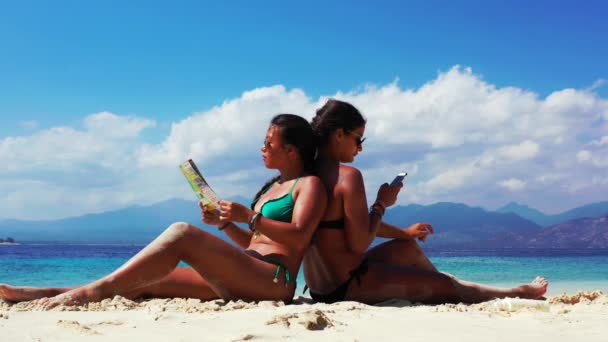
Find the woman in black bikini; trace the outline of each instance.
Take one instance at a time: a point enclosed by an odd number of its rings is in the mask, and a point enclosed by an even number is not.
[[[175,223],[121,267],[105,277],[83,286],[72,288],[45,288],[17,287],[0,284],[0,299],[11,301],[22,301],[43,298],[37,303],[46,308],[62,304],[79,304],[120,295],[128,298],[151,297],[176,297],[197,298],[205,300],[214,299],[276,300],[291,301],[296,287],[295,280],[302,258],[325,209],[327,199],[320,179],[306,171],[312,164],[316,150],[315,138],[309,123],[298,115],[280,114],[272,120],[261,149],[264,162],[267,168],[279,170],[279,175],[266,184],[256,197],[251,209],[237,203],[220,201],[220,212],[202,209],[203,222],[216,225],[242,248],[236,247],[188,223]],[[242,229],[231,222],[249,223],[249,229]],[[181,260],[186,262],[192,267],[176,267]]]
[[[508,289],[496,288],[464,281],[438,271],[417,244],[416,239],[424,241],[434,228],[428,223],[416,223],[404,229],[383,222],[382,217],[387,207],[394,204],[402,183],[394,186],[383,184],[378,191],[376,200],[368,211],[363,179],[359,170],[341,163],[351,163],[357,154],[361,152],[366,121],[357,109],[345,102],[330,99],[316,114],[311,124],[319,136],[320,145],[316,165],[317,172],[328,192],[327,209],[304,259],[304,274],[312,298],[318,301],[330,303],[343,300],[353,300],[371,304],[393,298],[399,298],[417,302],[433,303],[456,302],[474,303],[504,297],[540,298],[546,291],[548,281],[539,277],[531,283]],[[376,236],[393,239],[370,250],[367,249]]]

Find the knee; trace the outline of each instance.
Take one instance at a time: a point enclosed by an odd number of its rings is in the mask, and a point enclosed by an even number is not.
[[[413,252],[417,254],[422,254],[423,252],[422,248],[421,248],[416,239],[413,239],[409,240],[404,240],[405,245],[406,243],[406,248]]]
[[[415,252],[417,254],[421,253],[422,251],[421,247],[420,247],[415,239],[398,239],[400,240],[395,239],[394,241],[393,239],[393,247],[397,249],[398,250],[411,252]]]
[[[407,240],[409,245],[413,248],[420,249],[420,245],[418,243],[416,239],[409,239],[411,240]]]
[[[168,235],[169,236],[174,239],[180,239],[186,236],[194,230],[195,228],[191,225],[185,222],[176,222],[172,224],[166,229],[164,234]]]

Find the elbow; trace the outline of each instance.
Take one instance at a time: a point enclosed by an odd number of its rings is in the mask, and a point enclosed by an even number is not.
[[[307,241],[307,245],[308,245],[312,237],[312,235],[311,230],[304,227],[296,226],[295,230],[294,231],[294,235],[293,235],[296,241]]]
[[[368,247],[368,244],[358,243],[353,243],[349,244],[349,249],[352,253],[359,254],[363,254],[367,251]]]
[[[308,230],[304,227],[296,226],[294,225],[289,231],[285,231],[281,233],[275,234],[274,235],[266,234],[269,238],[279,243],[288,245],[292,246],[296,246],[300,244],[304,241],[307,241],[306,246],[308,246],[311,235]]]
[[[296,225],[295,224],[294,231],[295,233],[299,235],[301,235],[308,231],[307,227]]]
[[[347,239],[348,244],[348,249],[353,253],[359,254],[363,254],[367,252],[368,249],[374,238],[374,236],[357,236],[356,238],[352,237]]]

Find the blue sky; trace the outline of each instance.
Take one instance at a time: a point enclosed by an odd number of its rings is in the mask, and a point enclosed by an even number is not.
[[[608,164],[606,114],[608,67],[608,4],[602,1],[511,1],[505,2],[457,1],[381,2],[355,1],[311,2],[292,4],[277,1],[205,3],[201,2],[105,1],[94,4],[77,1],[0,1],[0,162],[11,166],[0,174],[1,217],[38,218],[61,217],[190,195],[169,190],[180,184],[169,165],[192,154],[204,160],[201,150],[178,129],[189,121],[214,123],[231,115],[226,103],[265,111],[257,133],[261,136],[270,115],[283,108],[308,116],[327,96],[345,97],[361,108],[370,120],[369,131],[374,142],[356,164],[369,174],[368,191],[393,175],[395,167],[416,167],[420,172],[400,204],[448,200],[494,208],[515,199],[552,213],[603,198],[599,190],[608,190]],[[513,137],[489,142],[499,126],[490,125],[439,134],[432,122],[449,115],[465,120],[452,123],[455,128],[466,122],[466,101],[423,109],[403,123],[409,109],[397,107],[412,92],[420,98],[426,85],[441,95],[445,86],[454,97],[487,96],[474,111],[483,111],[497,96],[510,103],[494,111],[496,120],[518,126],[522,108],[544,108],[543,120],[530,123],[557,129],[539,136],[529,126]],[[467,177],[478,178],[508,166],[474,171],[466,165],[488,162],[486,158],[524,153],[512,159],[534,164],[510,165],[549,173],[553,167],[562,170],[557,157],[564,148],[548,148],[549,141],[564,144],[564,124],[578,114],[582,123],[572,132],[580,146],[569,146],[577,163],[561,176],[563,180],[580,174],[581,180],[549,200],[531,194],[540,190],[522,175],[494,179],[479,187],[467,187]],[[245,163],[260,163],[254,147],[239,162],[209,158],[221,190],[223,168],[250,169]],[[227,194],[247,196],[268,174],[261,170],[248,178],[236,175],[239,187],[223,189]],[[35,214],[26,208],[31,195],[25,187],[47,187],[49,195],[39,200],[49,205]],[[121,162],[140,165],[128,172],[146,172],[137,185],[120,180],[125,174],[110,164]],[[382,124],[405,128],[412,126],[436,134],[436,140],[382,130]],[[99,180],[97,196],[84,195],[79,177]],[[428,190],[445,178],[462,179],[459,185],[449,184],[445,191]],[[138,194],[136,190],[167,179],[163,191]],[[461,134],[480,138],[449,144],[441,142]],[[230,141],[217,141],[224,156],[234,151]],[[130,126],[118,137],[101,130],[115,131],[114,125]],[[455,158],[443,164],[433,160],[441,154]],[[82,151],[80,138],[98,147]],[[31,175],[26,166],[37,167],[45,176]],[[244,98],[245,92],[253,92],[256,101],[253,105]],[[163,160],[149,155],[155,152],[173,158]],[[374,116],[384,103],[391,108]],[[399,93],[394,97],[383,95],[382,90]],[[446,175],[441,170],[451,169],[456,175]],[[67,196],[74,201],[56,203]],[[453,111],[436,108],[461,108]]]

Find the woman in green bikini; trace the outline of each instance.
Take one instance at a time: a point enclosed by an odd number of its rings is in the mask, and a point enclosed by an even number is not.
[[[342,163],[350,163],[361,152],[366,121],[358,110],[346,102],[330,100],[316,113],[312,125],[319,137],[319,152],[315,168],[328,192],[327,209],[304,259],[304,273],[312,298],[318,301],[330,303],[343,300],[353,300],[371,304],[393,298],[399,298],[417,302],[433,303],[454,302],[480,302],[494,298],[507,297],[537,298],[542,296],[547,288],[547,280],[538,277],[531,283],[508,289],[496,288],[464,281],[438,271],[417,244],[416,239],[424,241],[434,228],[428,223],[416,223],[406,228],[400,228],[381,221],[386,208],[394,203],[402,184],[391,186],[385,184],[380,187],[375,201],[368,211],[363,179],[360,171]],[[368,250],[370,245],[376,236],[393,239]]]
[[[77,304],[100,300],[118,295],[129,298],[150,297],[185,297],[206,300],[215,299],[274,300],[291,301],[296,287],[295,279],[305,251],[325,209],[326,193],[319,178],[306,171],[312,165],[316,149],[315,138],[311,127],[305,119],[295,115],[282,114],[273,118],[261,149],[265,167],[279,170],[279,175],[262,187],[250,209],[238,203],[221,201],[219,213],[201,208],[203,221],[224,231],[241,249],[234,246],[188,223],[175,223],[121,267],[105,277],[84,286],[73,288],[37,288],[0,285],[0,299],[19,301],[41,298],[37,302],[46,309],[61,304]],[[250,229],[239,228],[234,222],[248,223]],[[192,267],[176,267],[181,260],[187,263]]]

